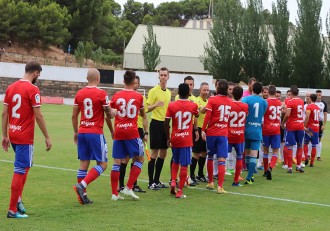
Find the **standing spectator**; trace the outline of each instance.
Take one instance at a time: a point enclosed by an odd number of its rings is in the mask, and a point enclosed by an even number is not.
[[[161,188],[167,188],[169,187],[160,181],[160,176],[167,153],[167,142],[165,134],[164,125],[166,111],[169,104],[171,100],[171,91],[166,88],[169,77],[169,71],[166,67],[162,67],[159,72],[159,79],[160,81],[158,85],[149,90],[148,96],[147,100],[148,112],[152,112],[151,117],[150,128],[149,126],[150,134],[150,140],[151,158],[148,164],[148,169],[149,183],[148,188],[152,190],[158,190]]]
[[[45,138],[46,148],[46,152],[51,149],[52,143],[48,134],[45,121],[41,111],[41,99],[38,87],[34,85],[40,75],[42,69],[39,63],[32,61],[26,64],[23,78],[8,86],[4,100],[4,104],[2,116],[2,132],[3,136],[2,141],[2,147],[7,152],[11,144],[15,153],[14,170],[11,187],[11,195],[9,209],[7,214],[7,218],[27,218],[26,211],[23,205],[22,198],[22,194],[29,170],[32,166],[35,122],[36,121]]]
[[[2,57],[5,53],[5,50],[3,46],[0,48],[0,62]]]
[[[8,43],[8,47],[12,47],[12,41],[10,40],[9,39],[7,45]]]
[[[328,114],[327,104],[326,102],[322,100],[322,92],[321,90],[317,90],[316,92],[317,96],[317,100],[315,103],[320,109],[320,115],[319,120],[320,118],[319,125],[320,123],[319,130],[319,143],[317,146],[317,160],[319,161],[323,160],[321,158],[322,142],[321,141],[324,131],[327,120],[327,112]]]
[[[72,47],[70,43],[68,46],[68,54],[71,54],[72,50]]]
[[[104,114],[106,114],[108,120],[115,116],[116,110],[110,109],[108,96],[106,92],[98,88],[97,87],[100,81],[100,74],[98,70],[94,68],[90,68],[87,73],[87,79],[88,83],[87,86],[77,92],[74,101],[74,105],[72,115],[72,122],[74,133],[74,141],[77,145],[78,151],[78,157],[80,161],[80,166],[77,172],[77,179],[78,183],[74,185],[74,189],[77,194],[78,202],[83,205],[94,202],[87,197],[86,188],[89,184],[95,180],[104,172],[107,167],[108,158],[107,157],[107,150],[108,152],[106,141],[103,134]],[[90,164],[90,160],[96,160],[97,165],[95,166],[87,173],[88,168]],[[81,112],[80,124],[78,129],[78,117]]]
[[[253,94],[253,86],[256,81],[257,80],[253,77],[249,79],[248,82],[248,88],[247,90],[243,92],[243,98],[249,96]]]

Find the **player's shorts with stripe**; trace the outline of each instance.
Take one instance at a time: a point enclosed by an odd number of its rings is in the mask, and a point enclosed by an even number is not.
[[[187,166],[191,164],[191,157],[192,149],[191,147],[187,147],[173,148],[172,146],[173,161],[174,163],[178,163],[182,166]]]
[[[227,158],[228,156],[228,137],[222,136],[206,136],[207,150],[207,154],[210,156],[217,155],[217,158]]]
[[[304,130],[298,130],[294,131],[286,131],[285,145],[288,146],[293,146],[297,144],[300,145],[298,144],[302,145],[303,144],[304,136]]]
[[[232,148],[234,148],[236,152],[236,156],[237,154],[236,158],[241,159],[243,155],[244,149],[244,143],[228,143],[228,153],[231,153],[232,152]]]
[[[34,148],[33,144],[13,144],[13,143],[11,144],[15,153],[15,158],[14,165],[15,167],[24,168],[28,168],[32,167],[33,162],[33,158]]]
[[[160,121],[152,119],[150,123],[149,131],[150,143],[150,149],[166,149],[168,148],[167,143],[164,126],[164,121]]]
[[[105,138],[103,134],[102,134],[80,133],[78,135],[78,159],[81,160],[95,160],[98,162],[107,162],[108,160],[108,151],[107,144]]]
[[[198,128],[199,138],[200,139],[198,141],[195,141],[196,136],[194,131],[193,133],[193,146],[192,150],[195,154],[196,153],[206,152],[206,140],[205,142],[202,138],[201,132],[201,128]]]
[[[260,148],[261,141],[259,140],[257,140],[245,139],[245,149],[254,150],[259,150]]]
[[[263,142],[262,140],[263,146],[268,147],[272,146],[270,147],[274,149],[278,149],[280,148],[281,140],[281,135],[277,134],[279,135],[264,135],[263,138]]]
[[[317,132],[313,132],[313,136],[312,137],[310,136],[306,133],[305,132],[304,141],[305,144],[309,144],[310,141],[312,145],[316,145],[319,144],[319,133]]]
[[[115,159],[122,159],[127,157],[128,155],[131,159],[132,158],[136,156],[144,156],[144,148],[142,140],[139,138],[134,138],[136,139],[124,140],[114,140],[113,143],[113,148],[112,157]]]

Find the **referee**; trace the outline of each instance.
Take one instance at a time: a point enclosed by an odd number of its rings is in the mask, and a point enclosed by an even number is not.
[[[160,176],[164,162],[167,152],[167,142],[165,134],[164,125],[166,111],[169,104],[171,100],[171,91],[166,88],[169,77],[169,71],[165,66],[159,70],[159,84],[148,91],[147,104],[148,112],[152,112],[151,116],[151,120],[149,128],[150,134],[150,142],[151,158],[148,164],[148,169],[149,183],[148,188],[152,190],[158,190],[162,188],[169,188],[165,184],[160,181]]]
[[[327,112],[328,114],[327,104],[326,102],[322,100],[322,91],[320,90],[316,90],[317,100],[315,103],[320,109],[320,113],[319,130],[319,143],[317,146],[317,161],[321,161],[321,154],[322,146],[321,139],[323,135],[323,131],[324,131],[327,120]]]

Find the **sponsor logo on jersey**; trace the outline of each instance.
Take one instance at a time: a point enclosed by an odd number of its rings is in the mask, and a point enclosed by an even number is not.
[[[95,122],[81,121],[81,125],[83,125],[89,127],[90,126],[94,126],[95,124]]]
[[[14,132],[17,131],[21,131],[22,130],[21,126],[17,126],[15,125],[9,124],[9,128]]]
[[[175,136],[178,137],[182,137],[189,136],[189,133],[187,132],[183,132],[179,133],[175,133]]]
[[[117,127],[120,128],[124,128],[127,129],[125,128],[133,127],[133,123],[125,123],[123,124],[117,124]]]

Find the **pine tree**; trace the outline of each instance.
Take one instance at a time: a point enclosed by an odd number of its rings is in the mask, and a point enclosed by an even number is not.
[[[148,37],[144,36],[145,43],[143,44],[142,51],[143,56],[144,60],[144,64],[145,68],[147,71],[151,71],[155,70],[156,66],[160,63],[160,58],[159,56],[161,48],[158,44],[157,41],[156,34],[154,34],[153,30],[153,26],[150,24],[148,24],[147,27]]]

